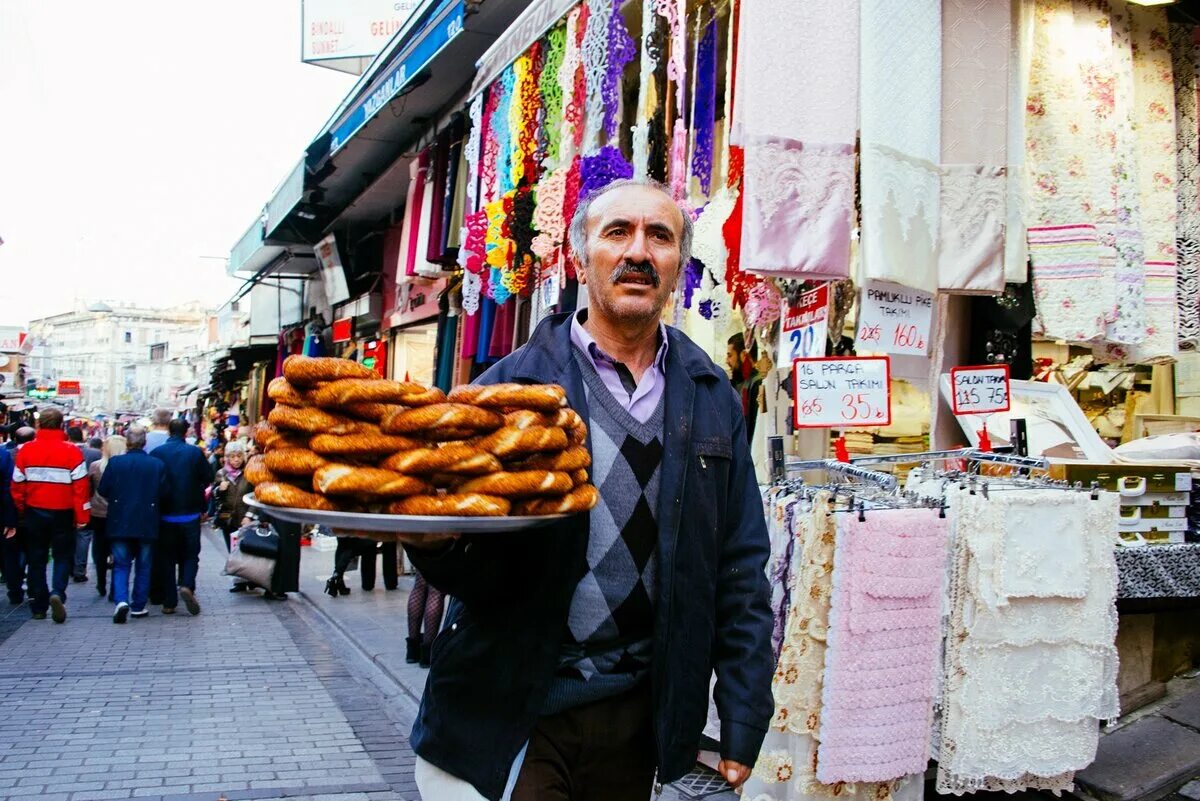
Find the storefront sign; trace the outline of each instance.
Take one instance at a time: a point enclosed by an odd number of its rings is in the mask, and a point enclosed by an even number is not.
[[[26,333],[22,328],[14,326],[0,326],[0,353],[28,353],[30,344]]]
[[[333,59],[372,58],[378,53],[395,33],[401,29],[411,14],[420,4],[419,0],[301,0],[302,39],[302,60],[306,62],[319,62]]]
[[[398,94],[415,75],[423,68],[451,41],[463,32],[465,16],[465,0],[447,0],[422,31],[418,32],[406,55],[388,68],[365,97],[361,97],[331,132],[330,154],[336,153],[394,97]]]
[[[326,300],[332,305],[344,302],[349,299],[350,295],[335,235],[331,233],[319,242],[314,248],[314,252],[321,266],[321,275],[324,286]]]
[[[61,380],[57,382],[57,394],[60,396],[77,396],[81,394],[81,388],[80,381],[74,380]]]
[[[787,367],[796,359],[820,357],[825,356],[828,326],[829,285],[826,283],[801,295],[797,305],[791,306],[784,301],[781,318],[777,367]]]
[[[793,362],[794,423],[797,428],[851,428],[891,425],[890,390],[890,361],[888,357],[801,358]]]
[[[893,284],[871,282],[862,290],[856,346],[859,351],[890,353],[898,355],[926,355],[928,351],[934,295]]]
[[[438,301],[447,284],[447,279],[433,279],[411,278],[398,283],[396,289],[395,309],[389,316],[386,322],[388,328],[405,326],[437,316],[439,312]]]
[[[988,414],[1008,411],[1011,405],[1010,386],[1010,369],[1008,365],[994,365],[990,366],[962,367],[953,368],[950,372],[951,385],[953,390],[952,401],[952,410],[955,415],[978,414]]]
[[[353,318],[345,318],[334,320],[332,326],[332,341],[335,343],[341,343],[350,341],[353,337]]]

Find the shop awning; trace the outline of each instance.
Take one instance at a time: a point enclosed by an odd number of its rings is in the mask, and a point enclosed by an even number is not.
[[[251,225],[231,250],[227,266],[227,275],[247,278],[264,277],[270,275],[304,275],[314,272],[319,266],[311,247],[304,245],[280,245],[270,244],[265,237],[269,226],[269,211],[265,209],[263,215]]]
[[[385,215],[402,202],[408,171],[393,168],[394,161],[413,148],[446,109],[464,98],[471,84],[476,61],[531,3],[526,0],[425,0],[370,66],[308,149],[302,164],[296,166],[268,203],[264,237],[267,245],[311,244],[319,240],[336,221],[372,222]]]

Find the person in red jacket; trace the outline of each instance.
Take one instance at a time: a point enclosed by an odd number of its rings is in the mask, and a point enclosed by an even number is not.
[[[66,621],[66,590],[74,566],[75,530],[87,526],[90,506],[90,487],[84,457],[81,451],[69,442],[63,428],[63,415],[58,409],[48,409],[40,412],[36,437],[16,452],[12,483],[13,500],[21,517],[27,539],[28,576],[27,581],[34,619],[44,619],[48,606],[56,624]],[[47,587],[46,568],[51,551],[54,558],[52,594]]]

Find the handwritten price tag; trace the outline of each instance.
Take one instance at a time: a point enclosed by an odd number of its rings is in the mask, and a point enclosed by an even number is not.
[[[824,284],[802,294],[797,305],[792,307],[783,301],[779,342],[779,356],[776,364],[782,368],[799,358],[823,357],[826,352],[828,324],[829,284]]]
[[[1011,398],[1010,387],[1010,372],[1008,365],[957,367],[950,371],[952,391],[952,410],[955,415],[986,414],[1009,411]]]
[[[856,347],[861,351],[872,351],[895,354],[924,355],[928,352],[933,302],[933,295],[897,285],[875,282],[871,282],[862,291]]]
[[[887,357],[802,358],[793,362],[794,421],[797,428],[829,428],[886,426],[891,424],[890,389],[890,361]]]

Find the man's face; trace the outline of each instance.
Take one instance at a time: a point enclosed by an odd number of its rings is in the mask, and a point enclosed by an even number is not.
[[[739,353],[734,347],[733,345],[727,345],[727,351],[726,362],[730,369],[736,374],[740,371],[741,361]]]
[[[629,324],[640,325],[658,318],[678,280],[681,268],[679,247],[683,229],[682,213],[669,196],[652,187],[626,186],[609,192],[597,199],[590,208],[586,226],[587,238],[587,262],[579,272],[588,288],[589,307],[598,315],[615,325]]]

